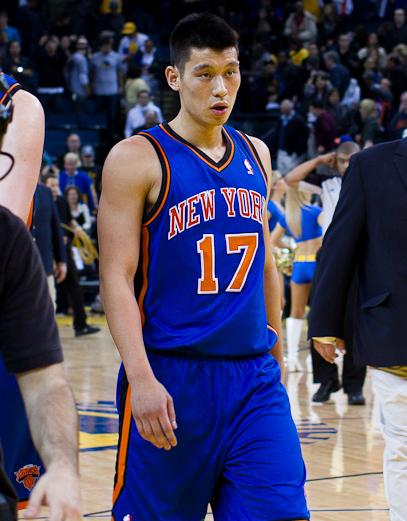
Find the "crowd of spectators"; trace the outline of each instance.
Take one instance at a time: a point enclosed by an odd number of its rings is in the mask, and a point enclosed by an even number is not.
[[[81,2],[70,0],[20,0],[17,7],[14,2],[0,2],[0,58],[2,69],[39,97],[47,114],[64,112],[79,113],[95,112],[105,115],[108,141],[105,151],[118,140],[162,120],[161,104],[166,87],[163,73],[169,58],[168,41],[171,29],[179,18],[192,11],[211,10],[224,17],[239,35],[242,82],[234,113],[237,122],[255,114],[270,117],[270,132],[256,131],[256,125],[252,125],[255,134],[266,133],[275,160],[280,139],[276,135],[277,123],[283,99],[294,103],[294,112],[308,124],[311,138],[307,152],[308,156],[328,151],[336,137],[348,134],[362,146],[403,136],[405,119],[402,97],[407,88],[407,47],[406,0],[301,0],[292,2],[279,0],[224,1],[216,2],[211,0],[152,2],[142,8],[127,0],[88,0]],[[318,137],[329,122],[329,136],[323,144]],[[376,114],[366,99],[375,102]]]
[[[224,17],[238,35],[242,82],[230,124],[264,140],[270,148],[274,165],[284,175],[303,162],[333,150],[344,140],[355,140],[361,148],[407,135],[407,0],[239,0],[151,1],[142,7],[129,0],[20,0],[16,2],[0,0],[0,61],[3,71],[13,77],[42,101],[48,124],[55,115],[78,116],[104,115],[105,130],[103,146],[81,139],[80,131],[72,129],[64,146],[51,158],[47,156],[47,167],[59,172],[60,189],[76,184],[78,190],[71,190],[70,197],[88,205],[86,214],[87,232],[96,238],[97,201],[101,190],[103,160],[114,143],[175,115],[163,101],[173,94],[165,83],[164,70],[169,61],[169,36],[177,20],[191,12],[210,10]]]

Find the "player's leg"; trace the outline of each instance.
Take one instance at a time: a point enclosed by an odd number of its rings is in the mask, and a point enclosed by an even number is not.
[[[303,272],[307,267],[307,262],[295,262],[291,280],[291,309],[290,316],[286,319],[287,339],[287,349],[288,353],[287,360],[287,368],[289,372],[302,371],[303,369],[298,359],[299,344],[302,330],[304,311],[308,301],[310,289],[310,282],[303,282]]]
[[[383,473],[386,497],[390,510],[390,521],[401,521],[407,519],[407,503],[405,499],[405,493],[407,486],[407,476],[406,472],[407,464],[407,381],[403,378],[379,369],[371,369],[372,384],[379,399],[379,407],[380,427],[385,443],[385,448],[383,456]]]
[[[287,394],[281,382],[278,364],[270,354],[235,363],[240,365],[230,391],[236,398],[231,407],[237,407],[236,414],[230,424],[228,450],[224,471],[218,481],[214,496],[211,502],[215,521],[272,521],[309,519],[304,490],[306,473],[297,432],[292,418]]]
[[[120,435],[114,494],[113,518],[117,521],[121,521],[128,516],[137,521],[149,521],[163,519],[170,521],[204,521],[214,486],[222,469],[227,448],[225,442],[222,446],[222,433],[227,431],[224,415],[216,406],[218,398],[211,390],[211,372],[206,370],[206,362],[155,355],[148,355],[156,378],[167,388],[174,401],[178,427],[176,433],[178,444],[169,451],[158,449],[148,442],[142,439],[137,430],[125,394],[126,385],[119,388],[118,397],[120,416]]]

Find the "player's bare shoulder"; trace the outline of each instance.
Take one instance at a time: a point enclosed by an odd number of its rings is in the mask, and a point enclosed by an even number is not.
[[[269,149],[263,141],[256,137],[248,136],[250,141],[254,147],[259,157],[266,172],[268,178],[270,183],[271,171],[271,158]]]
[[[111,150],[106,159],[103,170],[103,189],[108,189],[114,186],[118,189],[122,188],[126,190],[129,195],[135,190],[140,191],[146,194],[155,190],[156,185],[160,189],[162,176],[161,171],[161,166],[157,155],[153,147],[147,139],[141,136],[133,136],[118,143]]]

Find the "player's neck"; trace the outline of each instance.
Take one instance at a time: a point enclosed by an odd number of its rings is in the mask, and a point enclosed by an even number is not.
[[[169,124],[172,129],[180,136],[189,143],[193,145],[204,152],[215,160],[219,161],[219,156],[223,157],[226,146],[222,133],[222,125],[212,126],[206,126],[199,122],[194,121],[180,112]]]

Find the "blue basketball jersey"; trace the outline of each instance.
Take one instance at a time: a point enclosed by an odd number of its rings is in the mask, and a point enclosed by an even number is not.
[[[217,163],[175,133],[167,123],[140,134],[152,143],[161,162],[163,179],[160,196],[155,206],[145,218],[142,228],[141,258],[135,284],[143,322],[143,335],[147,351],[172,353],[178,356],[230,359],[257,355],[268,351],[276,341],[276,335],[267,324],[263,282],[265,253],[262,223],[267,194],[267,179],[259,158],[253,146],[246,136],[231,128],[224,127],[222,131],[227,145],[224,157]]]

